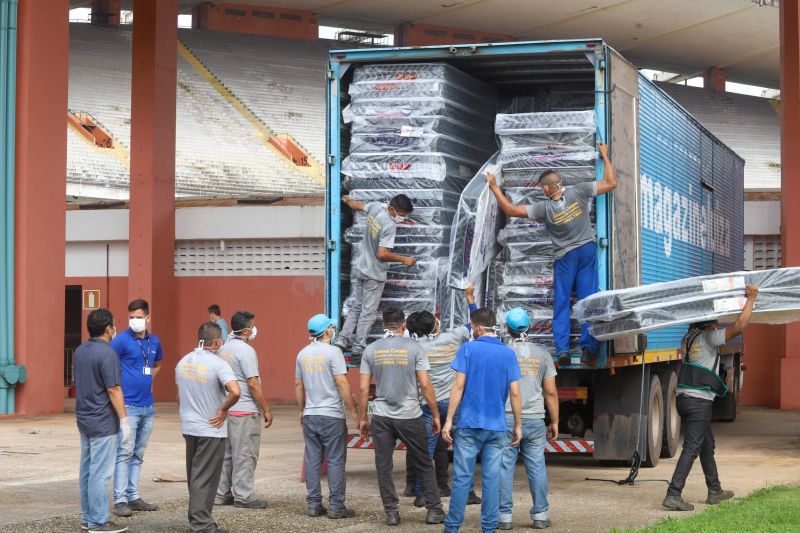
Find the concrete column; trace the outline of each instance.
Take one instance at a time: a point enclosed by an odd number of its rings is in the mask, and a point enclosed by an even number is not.
[[[51,0],[45,8],[37,2],[25,1],[19,3],[18,15],[16,129],[15,216],[15,327],[16,363],[28,367],[27,382],[17,388],[17,413],[27,415],[63,412],[64,328],[65,183],[67,149],[65,125],[68,88],[69,0]]]
[[[121,0],[93,0],[91,7],[91,23],[95,25],[106,26],[119,26],[120,22]]]
[[[800,145],[800,9],[797,2],[780,2],[781,84],[781,222],[782,260],[783,266],[800,266],[800,213],[796,206],[796,200],[800,195]],[[797,385],[797,381],[800,376],[800,323],[793,323],[784,327],[784,349],[780,370],[780,408],[795,409],[800,408],[800,389]]]
[[[132,66],[130,207],[128,299],[143,298],[149,301],[152,319],[152,328],[162,341],[166,358],[158,380],[172,380],[176,350],[172,330],[175,323],[174,251],[175,229],[174,197],[175,191],[176,78],[177,58],[177,0],[135,0],[134,7]],[[154,391],[158,399],[175,400],[160,396],[157,384]]]
[[[707,89],[711,89],[716,92],[724,92],[726,88],[726,73],[725,69],[715,67],[711,67],[706,70],[704,77],[704,87]]]

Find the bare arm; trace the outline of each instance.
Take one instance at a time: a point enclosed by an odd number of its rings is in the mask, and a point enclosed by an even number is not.
[[[545,403],[551,419],[551,423],[548,428],[548,438],[554,439],[558,437],[559,407],[558,395],[555,377],[551,377],[543,379],[543,391]]]
[[[456,372],[455,380],[451,391],[446,421],[444,426],[442,429],[442,436],[448,444],[453,444],[452,429],[453,419],[462,399],[465,385],[466,375],[460,372]]]
[[[427,404],[432,414],[432,435],[438,435],[440,431],[440,416],[436,400],[435,392],[429,376],[429,372],[424,370],[417,370],[416,373],[418,383]]]
[[[153,380],[155,379],[161,368],[161,361],[156,361],[158,362],[154,362],[152,370],[152,376]]]
[[[405,266],[410,267],[415,265],[416,261],[414,258],[393,253],[391,249],[380,246],[379,245],[377,253],[377,257],[380,261],[385,262],[396,262],[403,263]]]
[[[107,389],[108,394],[113,407],[119,419],[127,418],[127,413],[125,408],[123,392],[121,386],[118,385]]]
[[[239,401],[241,392],[237,380],[233,380],[225,383],[225,387],[228,393],[225,400],[219,410],[216,416],[209,420],[210,424],[216,428],[220,428],[224,423],[227,417],[228,410]]]
[[[346,195],[342,197],[342,202],[346,205],[351,209],[355,211],[364,211],[366,205],[364,202],[355,200]]]
[[[489,187],[494,195],[499,206],[504,213],[508,216],[519,218],[527,218],[528,214],[525,206],[514,204],[507,199],[503,192],[497,184],[495,176],[489,172],[486,176]]]
[[[273,418],[269,405],[264,398],[262,385],[258,377],[251,377],[247,379],[248,388],[253,399],[260,408],[265,420],[265,428],[268,428],[272,424]]]
[[[513,446],[517,446],[521,442],[522,436],[521,401],[521,394],[518,381],[513,381],[509,387],[509,391],[510,401],[515,422],[513,433],[513,438],[511,444]]]
[[[303,422],[303,415],[305,403],[305,392],[303,380],[299,378],[295,378],[295,395],[296,403],[299,411],[299,415],[301,426]]]
[[[346,375],[343,374],[334,376],[334,379],[343,402],[351,414],[353,419],[357,424],[359,421],[359,416],[355,401],[354,401],[350,386]]]
[[[616,171],[608,155],[608,146],[603,143],[598,143],[598,148],[604,163],[604,179],[597,182],[597,188],[596,195],[599,196],[617,188],[617,180]]]
[[[359,409],[358,409],[360,416],[359,428],[362,436],[366,438],[369,434],[369,422],[367,413],[370,382],[372,376],[369,374],[362,374],[360,376],[360,386]]]
[[[744,307],[741,312],[734,325],[725,329],[725,338],[726,342],[734,338],[743,332],[749,323],[754,306],[755,301],[758,294],[758,287],[749,284],[746,288],[746,292],[747,300]]]

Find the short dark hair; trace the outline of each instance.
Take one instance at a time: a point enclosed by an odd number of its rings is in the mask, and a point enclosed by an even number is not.
[[[144,315],[149,315],[149,305],[147,301],[143,299],[135,299],[129,303],[128,308],[128,312],[132,312],[137,310],[141,310],[146,314]]]
[[[488,308],[481,308],[471,315],[470,321],[475,325],[483,327],[490,328],[496,325],[496,317],[495,313],[492,309]]]
[[[114,322],[113,316],[111,312],[104,308],[99,308],[92,311],[87,318],[87,327],[90,337],[95,338],[101,336],[109,326],[113,326]]]
[[[540,175],[538,179],[538,183],[540,183],[546,178],[551,175],[555,175],[560,177],[560,175],[554,170],[546,170]]]
[[[220,326],[213,322],[209,321],[201,325],[198,331],[198,340],[202,341],[206,344],[209,344],[215,341],[216,339],[221,338],[221,330]]]
[[[519,339],[526,332],[522,331],[516,331],[509,327],[507,327],[507,331],[510,336],[514,339]]]
[[[716,324],[718,322],[715,320],[706,320],[704,321],[700,321],[692,323],[690,325],[689,329],[702,330],[706,328],[707,326]]]
[[[221,310],[218,304],[212,304],[207,308],[207,312],[215,315],[220,316],[221,314]]]
[[[405,316],[404,312],[400,309],[395,307],[390,307],[383,311],[382,316],[382,320],[384,325],[390,327],[399,327],[403,324],[405,320]]]
[[[231,323],[232,331],[239,331],[250,327],[250,324],[255,317],[255,315],[248,311],[241,310],[234,313],[231,319]]]
[[[409,334],[415,334],[419,337],[423,337],[429,335],[434,331],[436,324],[436,320],[434,315],[428,311],[419,311],[410,314],[407,319],[406,324]]]
[[[412,213],[414,208],[412,203],[409,197],[404,194],[399,194],[390,199],[389,206],[400,212],[408,213]]]

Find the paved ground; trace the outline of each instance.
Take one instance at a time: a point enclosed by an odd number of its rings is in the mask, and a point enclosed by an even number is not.
[[[79,532],[79,509],[77,483],[79,440],[72,414],[42,418],[0,422],[0,531]],[[348,505],[359,512],[357,520],[339,521],[305,518],[304,485],[298,482],[302,452],[302,438],[293,406],[275,408],[276,422],[263,436],[260,462],[257,474],[259,494],[270,500],[269,510],[249,511],[225,507],[214,510],[220,525],[235,531],[272,532],[308,532],[319,531],[360,532],[384,530],[371,450],[351,451],[348,458]],[[621,479],[627,476],[627,469],[602,468],[589,457],[561,457],[548,460],[552,532],[607,531],[611,528],[642,527],[668,515],[660,506],[666,486],[660,482],[637,483],[634,487],[586,481],[586,477]],[[740,496],[767,485],[800,482],[800,413],[751,408],[742,410],[735,424],[716,423],[717,457],[723,485]],[[119,520],[135,532],[188,531],[185,517],[187,497],[185,483],[153,483],[152,478],[163,474],[184,475],[184,450],[175,404],[160,405],[155,428],[145,460],[141,488],[144,499],[162,504],[162,510]],[[515,530],[527,530],[530,523],[526,512],[530,502],[524,471],[519,465],[515,485]],[[441,527],[424,525],[424,511],[413,508],[410,499],[402,499],[402,524],[396,531],[441,531]],[[699,463],[690,477],[684,496],[695,505],[706,497]],[[656,469],[642,469],[639,480],[670,478],[676,460],[664,459]],[[463,531],[480,531],[478,507],[470,507]],[[396,484],[402,489],[404,458],[401,451],[396,454]]]

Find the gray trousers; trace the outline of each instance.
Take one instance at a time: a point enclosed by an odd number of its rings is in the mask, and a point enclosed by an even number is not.
[[[410,458],[416,472],[427,509],[442,509],[432,460],[428,453],[428,436],[422,416],[415,419],[396,419],[375,415],[372,419],[372,440],[374,445],[375,459],[380,495],[386,512],[397,511],[399,502],[393,479],[393,455],[398,438],[405,445]]]
[[[346,478],[345,469],[347,449],[347,427],[345,419],[319,415],[305,415],[303,419],[303,434],[305,445],[305,477],[308,494],[307,501],[309,505],[319,505],[322,501],[320,474],[324,458],[328,461],[328,468],[329,504],[331,510],[345,508]]]
[[[339,337],[355,356],[362,354],[367,343],[369,332],[375,322],[380,301],[386,281],[379,281],[356,276],[352,290],[354,302],[347,316]]]
[[[234,498],[237,503],[249,504],[256,499],[254,484],[256,468],[260,450],[260,441],[262,425],[262,414],[255,413],[250,415],[242,416],[227,416],[227,423],[228,437],[221,477],[216,494],[217,502]]]
[[[218,529],[212,517],[215,493],[218,486],[224,457],[226,438],[201,437],[184,435],[186,443],[186,466],[189,496],[188,519],[192,533],[205,532],[213,533]]]

